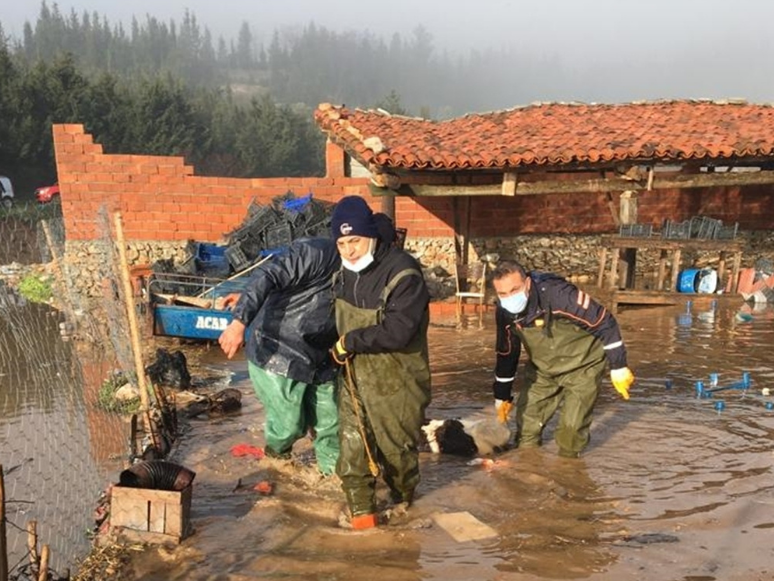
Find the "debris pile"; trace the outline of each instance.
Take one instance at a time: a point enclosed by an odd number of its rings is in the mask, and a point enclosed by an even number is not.
[[[314,200],[312,193],[297,199],[291,190],[285,194],[274,198],[270,204],[262,205],[253,200],[249,205],[247,215],[240,226],[226,235],[228,242],[224,255],[234,273],[246,268],[257,259],[287,247],[295,239],[305,237],[329,237],[330,220],[333,204]]]
[[[296,239],[307,237],[330,237],[330,218],[334,204],[314,199],[312,193],[297,198],[291,190],[284,194],[276,197],[268,204],[261,204],[254,200],[249,204],[245,218],[237,228],[224,234],[226,245],[189,241],[186,251],[188,258],[181,264],[176,264],[174,259],[160,259],[151,266],[154,292],[173,295],[195,296],[201,292],[204,278],[227,278],[246,269],[268,255],[280,252]]]

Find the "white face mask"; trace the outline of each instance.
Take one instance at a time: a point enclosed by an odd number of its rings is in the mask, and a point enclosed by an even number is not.
[[[374,262],[374,257],[373,252],[369,250],[369,251],[354,262],[350,262],[342,258],[342,263],[344,267],[353,272],[359,272],[363,270],[367,267]]]
[[[376,245],[376,239],[370,239],[368,247],[368,251],[362,256],[354,262],[350,262],[342,257],[342,263],[345,268],[353,272],[360,272],[366,268],[372,263],[374,262],[374,253]]]
[[[526,289],[508,296],[500,298],[500,305],[506,310],[512,314],[516,315],[524,311],[527,305],[528,299]]]

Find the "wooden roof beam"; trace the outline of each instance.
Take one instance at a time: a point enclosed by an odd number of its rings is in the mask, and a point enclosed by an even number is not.
[[[401,184],[398,189],[380,188],[372,185],[372,194],[377,195],[436,196],[478,196],[562,194],[618,192],[628,190],[673,189],[715,187],[731,187],[757,185],[774,185],[774,171],[760,171],[756,172],[736,172],[685,174],[662,176],[650,173],[645,180],[638,181],[617,177],[582,180],[545,180],[533,182],[518,181],[515,174],[505,173],[502,184],[474,185],[439,185]]]

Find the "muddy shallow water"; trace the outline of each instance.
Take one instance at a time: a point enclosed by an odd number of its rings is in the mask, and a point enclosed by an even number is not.
[[[727,581],[774,579],[774,481],[772,477],[774,412],[765,408],[774,398],[760,394],[765,387],[774,390],[774,306],[755,310],[741,305],[634,309],[619,314],[637,383],[628,402],[620,400],[607,382],[595,411],[591,446],[580,460],[559,459],[549,426],[544,447],[538,450],[509,450],[488,466],[449,456],[423,454],[421,494],[409,514],[375,531],[353,532],[337,528],[336,521],[343,499],[335,479],[317,480],[311,467],[308,441],[297,444],[296,467],[230,455],[230,448],[239,442],[261,446],[262,410],[252,394],[243,360],[227,362],[214,349],[204,364],[233,371],[230,384],[244,391],[243,411],[234,417],[193,419],[173,458],[197,471],[191,520],[197,532],[175,549],[150,549],[132,561],[128,578],[147,580],[208,580],[295,579],[340,580],[385,579],[512,580],[549,579]],[[430,331],[434,397],[428,416],[441,418],[490,413],[494,330],[435,325]],[[496,537],[459,543],[432,518],[435,513],[467,512],[496,531]],[[718,391],[711,399],[696,399],[694,383],[718,372],[720,386],[738,381],[746,370],[753,380],[750,389]],[[264,497],[252,489],[262,479],[274,483],[274,493]],[[726,407],[719,413],[714,406],[721,399]]]

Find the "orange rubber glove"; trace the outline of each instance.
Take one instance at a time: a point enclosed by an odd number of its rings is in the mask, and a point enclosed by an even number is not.
[[[632,372],[627,366],[623,368],[611,370],[610,374],[611,382],[616,390],[625,400],[629,400],[629,389],[634,382],[635,378]]]
[[[512,401],[495,399],[495,408],[497,416],[497,420],[501,423],[507,423],[509,415],[513,407]]]

